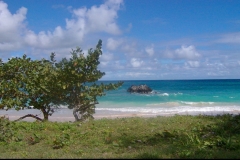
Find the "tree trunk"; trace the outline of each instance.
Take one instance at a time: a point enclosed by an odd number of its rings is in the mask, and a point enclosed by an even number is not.
[[[79,109],[78,108],[74,108],[73,110],[73,114],[75,118],[75,121],[80,121],[79,115],[78,111],[79,113]]]
[[[73,114],[75,118],[75,121],[80,121],[84,120],[82,119],[85,112],[86,112],[87,108],[91,106],[92,105],[98,104],[98,102],[96,102],[86,105],[82,105],[78,107],[74,107],[73,110]],[[82,114],[79,113],[80,109],[82,112]]]
[[[45,109],[41,109],[42,112],[44,116],[44,121],[48,121],[48,113]]]

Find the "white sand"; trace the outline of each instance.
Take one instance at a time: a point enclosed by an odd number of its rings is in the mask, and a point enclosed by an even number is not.
[[[219,115],[228,113],[231,114],[240,114],[240,111],[226,112],[196,112],[188,113],[190,112],[174,113],[166,113],[158,114],[148,113],[132,112],[128,112],[108,111],[96,111],[95,115],[94,113],[94,118],[96,119],[107,118],[112,119],[110,118],[115,118],[134,117],[147,117],[166,116],[172,116],[176,114],[181,115],[200,115],[198,114],[207,115]],[[27,109],[18,111],[12,110],[4,111],[6,110],[0,110],[0,117],[5,116],[9,118],[9,120],[14,120],[19,119],[19,118],[28,114],[38,115],[38,117],[43,118],[43,114],[38,110],[34,109]],[[66,122],[70,122],[68,121],[74,122],[74,117],[72,113],[72,110],[68,109],[59,109],[61,110],[57,110],[52,116],[49,116],[49,121]],[[25,118],[21,121],[33,121],[37,120],[35,118],[28,117],[26,118]]]
[[[116,118],[133,117],[137,117],[135,116],[142,117],[153,117],[157,115],[153,114],[146,114],[127,112],[122,112],[104,111],[96,111],[95,115],[94,113],[94,117],[95,119],[108,118]],[[9,118],[9,120],[14,120],[19,119],[19,118],[28,114],[30,114],[37,115],[39,118],[43,118],[43,114],[38,110],[32,109],[27,109],[18,111],[12,110],[4,111],[6,110],[0,110],[0,117],[5,116]],[[57,111],[51,116],[49,116],[49,121],[66,122],[72,121],[71,122],[75,121],[75,119],[72,113],[72,110],[68,109],[62,109]],[[34,121],[37,119],[30,117],[26,117],[28,118],[25,118],[21,121]]]

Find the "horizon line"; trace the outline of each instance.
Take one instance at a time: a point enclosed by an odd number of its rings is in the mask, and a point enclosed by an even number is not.
[[[210,78],[206,79],[207,78],[203,78],[201,79],[132,79],[118,80],[97,80],[100,81],[152,81],[167,80],[240,80],[240,78],[222,78],[218,79],[214,78]]]

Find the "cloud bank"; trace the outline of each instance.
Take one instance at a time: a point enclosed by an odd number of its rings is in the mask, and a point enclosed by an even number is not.
[[[122,0],[115,1],[109,0],[99,6],[93,6],[90,8],[85,7],[77,9],[72,9],[71,11],[73,19],[66,18],[66,23],[65,27],[57,26],[52,32],[48,31],[41,31],[37,33],[27,27],[25,20],[27,20],[27,8],[22,7],[13,14],[8,10],[8,5],[2,1],[0,1],[0,52],[5,54],[12,51],[23,50],[26,48],[40,49],[45,50],[60,48],[70,48],[80,44],[88,34],[95,33],[103,32],[107,33],[111,35],[117,35],[121,34],[121,31],[117,24],[117,20],[118,16],[117,13],[121,6],[123,2]]]
[[[43,28],[39,33],[29,28],[27,18],[28,9],[24,7],[19,8],[15,13],[11,13],[8,8],[8,4],[0,0],[0,50],[1,58],[6,59],[12,56],[22,55],[24,53],[31,57],[40,58],[48,58],[51,52],[55,51],[58,58],[69,57],[71,49],[77,46],[83,47],[85,54],[90,47],[94,47],[98,39],[103,39],[103,54],[100,58],[100,69],[107,73],[103,79],[159,79],[190,79],[213,78],[240,78],[240,64],[239,47],[236,46],[240,43],[240,32],[220,34],[213,38],[206,40],[203,38],[206,42],[202,43],[193,37],[187,40],[181,39],[177,39],[165,42],[159,41],[146,41],[128,36],[131,31],[139,29],[130,20],[124,24],[119,25],[119,13],[124,5],[123,0],[108,0],[97,6],[74,8],[68,7],[72,17],[62,17],[65,21],[64,25],[58,25],[50,31]],[[55,5],[54,7],[63,8],[65,5]],[[143,25],[152,20],[143,21]],[[227,51],[227,48],[236,48]],[[159,21],[159,18],[154,19]],[[153,23],[147,23],[148,25]]]

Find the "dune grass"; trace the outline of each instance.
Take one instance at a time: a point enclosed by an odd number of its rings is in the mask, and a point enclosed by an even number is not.
[[[216,116],[206,116],[200,115],[196,116],[182,115],[177,115],[169,117],[140,118],[136,117],[128,118],[104,119],[94,120],[82,123],[72,122],[27,122],[23,121],[19,122],[12,122],[2,117],[0,120],[0,149],[1,151],[0,158],[136,158],[145,159],[168,158],[232,158],[236,159],[240,158],[240,115],[235,116],[227,114]]]

